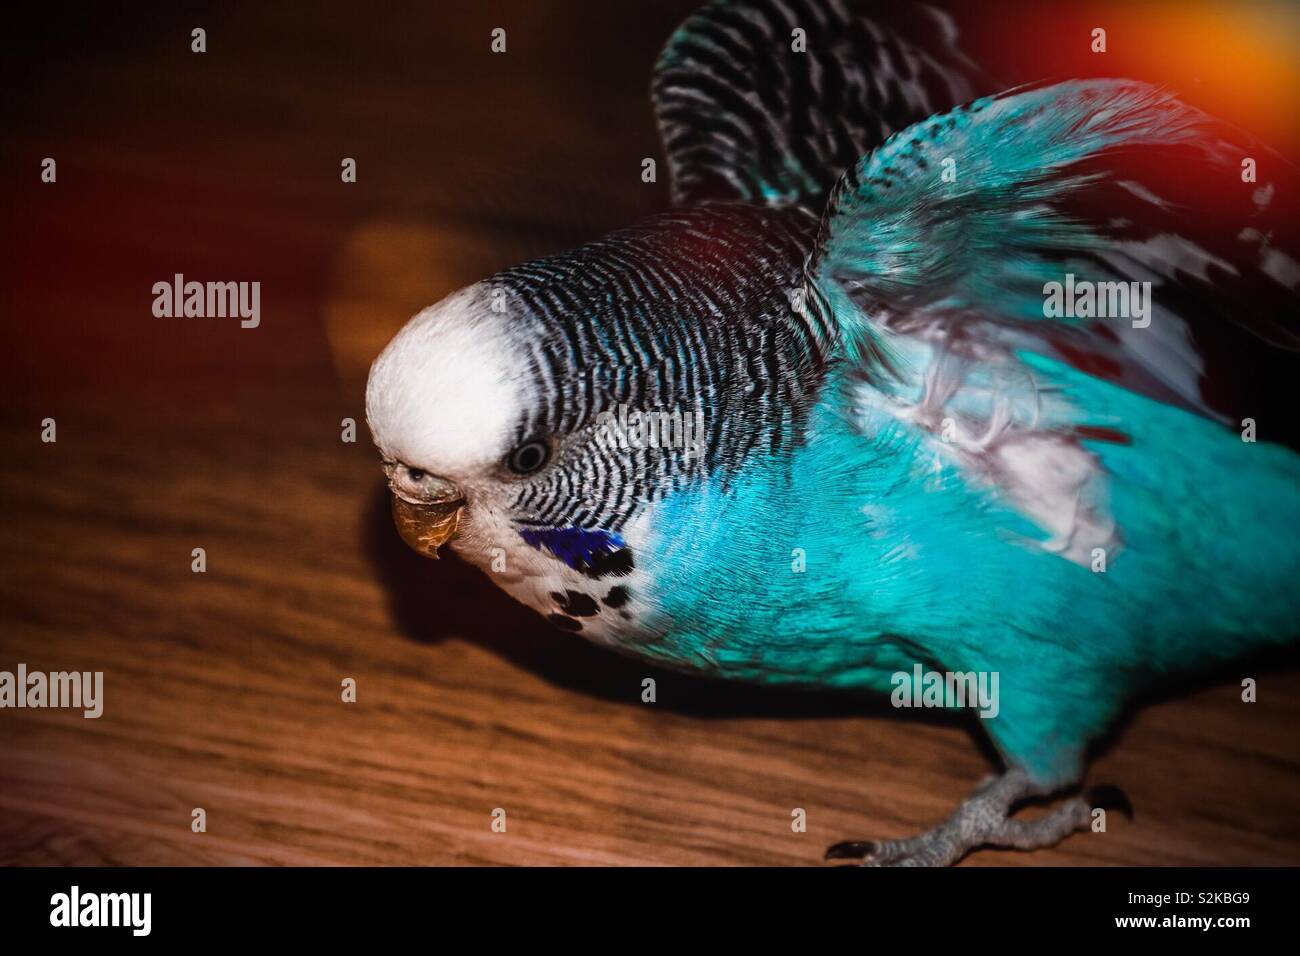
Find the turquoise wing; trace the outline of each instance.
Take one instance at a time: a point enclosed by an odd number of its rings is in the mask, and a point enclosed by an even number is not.
[[[818,329],[845,358],[861,385],[854,396],[864,429],[900,422],[934,437],[937,450],[975,480],[996,488],[1051,534],[1051,546],[1080,564],[1121,545],[1124,535],[1109,504],[1111,478],[1103,446],[1131,446],[1174,463],[1180,454],[1146,431],[1145,401],[1158,401],[1237,428],[1253,412],[1265,438],[1283,435],[1290,424],[1285,401],[1263,401],[1290,389],[1280,369],[1296,365],[1300,271],[1295,255],[1295,169],[1165,92],[1128,80],[1092,80],[1037,87],[981,99],[896,133],[844,174],[829,198],[808,268],[808,303]],[[1229,373],[1206,343],[1236,342],[1237,379],[1252,378],[1254,403],[1234,403]],[[1253,159],[1259,181],[1244,180],[1245,159]]]

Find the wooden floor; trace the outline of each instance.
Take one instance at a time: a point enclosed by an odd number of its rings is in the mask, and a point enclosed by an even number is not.
[[[0,670],[103,670],[106,708],[98,721],[60,710],[0,710],[0,863],[23,864],[818,864],[828,842],[905,835],[939,821],[992,766],[966,726],[904,720],[872,701],[758,692],[655,672],[552,629],[458,561],[426,562],[404,548],[389,523],[378,462],[362,426],[356,444],[340,441],[341,419],[361,419],[365,365],[411,311],[511,261],[578,241],[665,203],[664,183],[641,184],[639,158],[658,154],[643,90],[655,49],[689,2],[616,15],[608,6],[509,11],[510,55],[491,59],[484,39],[502,12],[469,4],[440,19],[413,6],[360,30],[347,4],[294,18],[273,4],[128,24],[70,16],[47,30],[28,30],[5,87],[16,108],[3,136],[1,198],[11,218],[0,247],[5,347],[0,362]],[[1300,864],[1300,672],[1225,672],[1220,683],[1143,710],[1098,759],[1089,780],[1123,786],[1138,816],[1033,855],[979,852],[967,864]],[[192,278],[263,282],[262,324],[153,318],[151,285],[179,271]],[[188,53],[189,28],[208,26],[209,54]],[[358,158],[359,183],[339,183],[341,157]],[[39,160],[58,158],[58,183],[39,183]],[[1257,677],[1260,702],[1241,704],[1238,683]],[[658,679],[657,703],[640,702],[643,677]],[[207,573],[191,572],[191,549],[206,549]],[[57,443],[41,442],[43,418],[57,420]],[[343,679],[356,679],[358,701],[341,702]],[[193,809],[206,810],[207,832],[191,832]],[[506,833],[491,831],[494,809],[506,810]],[[794,809],[807,811],[806,833],[791,830]],[[572,37],[611,36],[573,52]]]

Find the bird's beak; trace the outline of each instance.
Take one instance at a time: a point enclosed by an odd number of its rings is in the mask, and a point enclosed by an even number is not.
[[[437,559],[439,548],[453,538],[457,532],[464,506],[464,501],[438,504],[415,504],[395,495],[392,499],[392,509],[394,521],[401,538],[413,549],[426,557]]]
[[[426,557],[437,559],[437,550],[456,535],[466,503],[464,497],[456,486],[442,479],[427,479],[418,489],[409,487],[397,476],[390,476],[390,489],[392,493],[392,511],[395,524],[401,538],[413,549]]]

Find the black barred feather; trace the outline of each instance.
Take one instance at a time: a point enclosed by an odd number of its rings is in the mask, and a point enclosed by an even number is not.
[[[778,209],[739,205],[715,205],[661,214],[571,252],[526,263],[494,277],[512,311],[534,326],[520,341],[528,344],[530,364],[543,395],[532,418],[519,424],[517,443],[537,435],[569,436],[559,453],[562,466],[521,487],[517,506],[531,524],[546,527],[569,523],[618,531],[639,503],[654,499],[703,470],[728,474],[756,455],[784,448],[798,440],[825,366],[824,333],[813,329],[790,297],[801,293],[803,260],[818,222],[814,214],[798,208]],[[704,454],[687,460],[682,447],[608,449],[588,440],[602,413],[617,412],[620,405],[637,412],[674,411],[704,416]]]
[[[954,25],[948,15],[918,3],[876,8],[888,22],[864,14],[865,4],[846,0],[758,0],[747,3],[712,2],[693,15],[670,39],[657,63],[652,88],[654,105],[671,168],[674,202],[683,203],[717,199],[818,204],[842,172],[895,131],[985,91],[988,84],[981,71],[958,50]],[[794,50],[796,29],[803,31],[804,51]]]

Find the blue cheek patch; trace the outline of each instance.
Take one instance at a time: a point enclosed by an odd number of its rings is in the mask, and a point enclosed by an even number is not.
[[[570,567],[589,577],[597,579],[609,576],[621,577],[630,574],[634,565],[632,553],[617,534],[608,531],[569,527],[543,530],[520,529],[519,533],[526,543],[539,550],[544,549]]]

